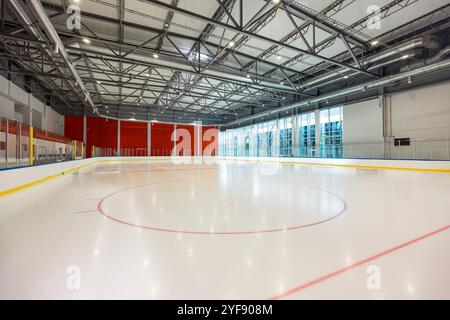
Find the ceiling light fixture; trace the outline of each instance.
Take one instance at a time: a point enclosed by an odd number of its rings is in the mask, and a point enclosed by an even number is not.
[[[236,44],[234,43],[236,42],[233,41],[229,42],[228,46],[231,47],[232,47]]]
[[[153,58],[158,59],[159,57],[160,56],[156,53],[154,53],[153,56]]]
[[[92,42],[87,38],[83,38],[83,42],[87,44],[90,44]]]
[[[375,40],[371,42],[371,46],[375,46],[380,42],[377,40]]]

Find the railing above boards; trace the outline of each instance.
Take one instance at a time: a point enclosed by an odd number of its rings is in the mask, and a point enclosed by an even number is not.
[[[385,142],[375,142],[344,144],[310,146],[298,144],[290,145],[290,144],[278,147],[273,143],[256,146],[250,142],[246,145],[242,145],[230,146],[219,143],[219,155],[227,156],[254,157],[294,157],[317,158],[355,158],[368,159],[419,160],[450,160],[450,138],[410,139],[404,144],[393,138]]]
[[[0,118],[0,168],[24,166],[58,162],[83,158],[85,153],[83,143],[79,141],[72,140],[60,135],[36,128],[30,126],[19,122],[3,118]]]

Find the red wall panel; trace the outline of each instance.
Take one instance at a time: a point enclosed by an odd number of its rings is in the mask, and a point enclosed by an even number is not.
[[[83,117],[77,116],[65,116],[64,119],[64,133],[65,137],[66,137],[73,140],[83,141]]]
[[[87,137],[86,156],[91,157],[92,146],[106,148],[117,149],[117,142],[118,120],[114,120],[96,117],[95,118],[87,117]],[[147,123],[134,121],[121,121],[121,148],[130,155],[147,155]],[[155,123],[151,123],[151,156],[170,156],[175,143],[170,139],[175,128],[173,124]],[[201,142],[202,152],[207,152],[207,155],[217,155],[218,151],[218,131],[216,127],[210,126],[204,126],[202,130]],[[68,139],[83,141],[83,117],[77,116],[65,116],[65,135]],[[188,131],[191,136],[190,148],[185,148],[184,155],[194,155],[195,145],[195,126],[191,125],[177,125],[177,129],[184,129]],[[182,139],[178,139],[178,144],[182,143]],[[213,129],[213,131],[208,131],[208,129]]]
[[[126,156],[147,156],[147,122],[125,121],[121,121],[121,126],[120,130],[121,136],[121,148],[122,150],[121,155]]]
[[[170,156],[174,145],[173,141],[171,140],[171,136],[174,130],[174,124],[152,123],[151,126],[151,156]]]
[[[86,154],[89,158],[91,155],[92,146],[100,147],[105,148],[110,148],[117,149],[117,130],[118,122],[119,121],[115,120],[96,117],[94,118],[87,118],[87,145]]]
[[[219,132],[217,128],[218,127],[210,126],[203,126],[202,129],[202,153],[206,156],[217,156],[218,154],[218,146]]]
[[[176,126],[177,132],[177,155],[186,156],[193,156],[195,151],[195,127],[191,125],[178,125]],[[191,141],[184,141],[182,140],[187,139]],[[185,145],[189,143],[189,146]]]

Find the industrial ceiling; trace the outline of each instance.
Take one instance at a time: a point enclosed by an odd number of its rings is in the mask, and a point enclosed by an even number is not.
[[[230,0],[2,0],[0,44],[2,61],[2,73],[22,84],[30,92],[43,97],[62,114],[95,115],[124,119],[156,120],[186,123],[201,121],[206,124],[237,125],[246,121],[257,121],[281,111],[296,112],[302,108],[329,104],[335,93],[358,85],[364,93],[373,82],[387,83],[384,78],[428,65],[447,56],[448,34],[450,19],[450,4],[445,0]],[[77,16],[77,6],[80,10],[79,20],[74,20]],[[411,85],[411,77],[404,77]]]

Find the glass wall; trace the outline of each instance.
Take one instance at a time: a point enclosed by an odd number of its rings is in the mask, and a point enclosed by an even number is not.
[[[336,108],[328,109],[320,111],[320,156],[326,158],[342,158],[342,107],[338,107]]]
[[[316,157],[316,135],[315,112],[310,112],[312,113],[301,114],[297,116],[298,137],[299,137],[298,149],[299,151],[298,153],[299,157]]]
[[[292,139],[293,138],[292,131],[292,117],[287,117],[289,118],[284,118],[279,120],[279,156],[282,157],[292,157],[294,156],[292,146],[293,146]]]
[[[11,167],[26,166],[30,164],[30,133],[31,131],[28,125],[8,119],[0,118],[0,168]],[[82,142],[73,141],[62,136],[57,135],[50,132],[34,128],[33,133],[33,164],[41,164],[57,162],[83,157]],[[75,155],[75,148],[77,155]]]
[[[219,137],[219,154],[223,156],[258,157],[269,157],[273,156],[288,157],[329,157],[338,158],[342,157],[342,106],[333,108],[286,117],[275,120],[220,132]]]
[[[234,129],[219,132],[219,154],[225,156],[257,157],[262,157],[271,156],[276,153],[274,149],[275,147],[276,121],[272,121],[253,125]]]

